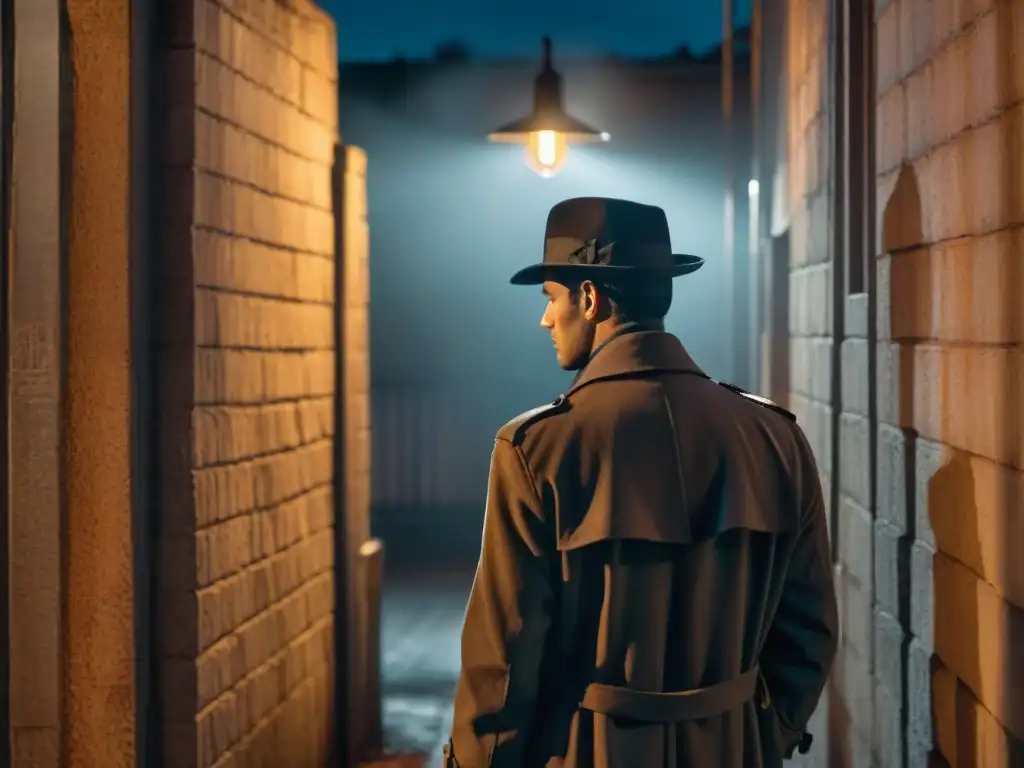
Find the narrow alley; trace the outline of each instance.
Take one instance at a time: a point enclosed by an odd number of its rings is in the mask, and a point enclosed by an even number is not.
[[[800,768],[1016,768],[1024,765],[1024,259],[1024,0],[760,0],[657,4],[688,15],[665,50],[577,50],[580,14],[570,7],[524,20],[558,74],[567,112],[597,128],[585,146],[534,125],[521,146],[488,142],[496,127],[526,115],[538,76],[536,57],[425,38],[420,55],[396,50],[390,33],[420,12],[445,36],[465,21],[419,0],[363,3],[307,0],[0,0],[0,248],[5,279],[0,289],[0,455],[0,557],[0,766],[24,768],[312,768],[379,755],[377,734],[335,702],[380,702],[385,749],[436,768],[447,736],[495,429],[567,388],[540,321],[544,297],[508,284],[511,273],[539,250],[547,210],[571,196],[624,196],[665,209],[675,250],[701,255],[707,266],[681,285],[665,322],[709,375],[767,397],[794,413],[813,451],[823,490],[840,615],[839,651]],[[378,57],[356,61],[345,47],[360,19],[389,6]],[[499,6],[466,0],[491,30]],[[558,157],[538,166],[542,133]]]
[[[383,605],[382,654],[384,740],[387,751],[395,753],[419,753],[428,755],[427,766],[438,766],[441,762],[441,752],[450,732],[452,697],[459,670],[462,620],[474,571],[463,569],[451,570],[439,566],[429,570],[411,569],[392,574],[385,581]]]

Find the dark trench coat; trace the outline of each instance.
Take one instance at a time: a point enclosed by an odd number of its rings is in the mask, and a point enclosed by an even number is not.
[[[837,647],[838,621],[820,482],[809,444],[791,416],[707,379],[674,336],[657,330],[617,336],[596,353],[566,395],[551,405],[527,413],[500,429],[494,444],[480,559],[466,613],[450,750],[459,768],[754,768],[780,764],[782,751],[798,741],[821,695]]]

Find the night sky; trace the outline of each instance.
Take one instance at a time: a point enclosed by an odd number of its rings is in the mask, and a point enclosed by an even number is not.
[[[318,0],[320,5],[337,19],[339,57],[344,60],[387,60],[399,55],[414,58],[431,56],[438,43],[458,39],[467,44],[474,55],[482,57],[538,57],[542,34],[552,35],[556,52],[574,54],[656,55],[671,52],[684,45],[699,54],[721,42],[722,12],[719,0],[520,0],[514,3],[501,3],[496,0]],[[752,0],[736,0],[737,26],[748,23]]]

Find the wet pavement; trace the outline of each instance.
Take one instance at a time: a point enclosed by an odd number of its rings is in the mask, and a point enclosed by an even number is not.
[[[460,638],[463,615],[473,576],[473,569],[434,569],[427,571],[407,571],[387,576],[384,586],[382,612],[382,648],[383,722],[385,750],[389,752],[426,754],[428,768],[441,766],[441,751],[450,731],[452,699],[460,664]]]

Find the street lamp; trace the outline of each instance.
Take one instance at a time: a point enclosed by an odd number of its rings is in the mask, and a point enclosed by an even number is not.
[[[550,37],[543,37],[543,67],[534,82],[534,106],[530,115],[505,125],[490,133],[488,138],[494,142],[526,144],[526,164],[543,178],[549,178],[557,173],[565,163],[569,144],[610,140],[610,134],[596,130],[566,113],[562,100],[562,77],[552,66],[552,45]]]

